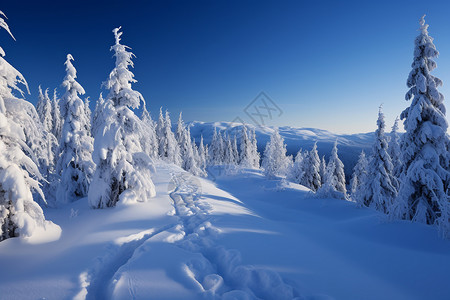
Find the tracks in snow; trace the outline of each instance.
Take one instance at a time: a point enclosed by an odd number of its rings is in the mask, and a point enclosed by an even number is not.
[[[109,287],[116,272],[127,263],[145,242],[154,236],[178,225],[176,224],[171,224],[155,229],[151,229],[117,239],[116,243],[110,244],[103,256],[97,258],[92,268],[87,271],[82,273],[79,278],[81,288],[77,295],[76,295],[73,300],[105,299],[109,299]]]
[[[190,260],[183,265],[183,270],[186,276],[192,280],[202,296],[206,299],[224,300],[239,299],[275,299],[279,300],[290,299],[295,299],[299,294],[295,288],[285,283],[277,272],[248,265],[242,265],[239,251],[227,249],[216,242],[220,230],[212,225],[212,207],[202,196],[202,188],[199,179],[186,172],[172,174],[172,180],[169,186],[169,193],[173,207],[173,214],[178,218],[177,222],[155,229],[151,229],[118,239],[115,243],[110,245],[103,256],[99,257],[93,267],[80,275],[80,289],[74,300],[109,299],[114,284],[113,279],[120,268],[126,265],[141,248],[146,241],[159,234],[166,231],[174,232],[165,241],[192,253],[200,254],[199,258]],[[134,299],[136,295],[133,282],[128,282],[130,296]]]
[[[197,178],[187,173],[172,174],[173,189],[170,193],[173,203],[175,215],[179,218],[181,226],[175,228],[179,231],[176,235],[181,238],[175,243],[188,251],[201,254],[200,259],[191,260],[185,264],[184,269],[187,276],[191,278],[200,289],[202,294],[208,299],[275,299],[279,300],[288,299],[294,299],[300,295],[295,288],[285,283],[277,272],[242,264],[239,250],[229,250],[215,242],[220,230],[211,224],[212,219],[211,212],[212,208],[209,203],[202,199],[201,192],[201,183]]]

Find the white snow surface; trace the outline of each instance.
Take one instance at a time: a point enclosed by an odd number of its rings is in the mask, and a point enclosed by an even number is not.
[[[96,210],[90,209],[86,198],[57,209],[44,209],[46,218],[61,226],[62,232],[58,240],[33,242],[24,239],[13,238],[0,242],[0,299],[256,299],[449,299],[450,241],[441,239],[432,226],[404,221],[388,222],[380,212],[365,208],[357,208],[355,203],[342,200],[317,198],[305,187],[279,179],[267,180],[259,170],[225,170],[221,167],[212,168],[207,179],[195,177],[176,166],[160,162],[156,164],[156,172],[153,180],[158,194],[149,201]]]

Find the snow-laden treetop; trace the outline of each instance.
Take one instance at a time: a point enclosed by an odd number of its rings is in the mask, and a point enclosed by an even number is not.
[[[65,63],[66,69],[66,74],[63,81],[62,86],[65,88],[68,93],[73,94],[75,93],[83,95],[85,92],[84,88],[75,80],[77,77],[76,72],[77,72],[75,68],[71,62],[75,60],[71,54],[67,54],[67,58]]]
[[[134,78],[134,74],[129,69],[129,67],[134,67],[132,59],[135,55],[131,52],[127,51],[130,47],[120,44],[122,32],[120,32],[121,26],[113,30],[115,38],[115,45],[111,46],[111,51],[114,51],[114,55],[116,59],[115,67],[111,72],[107,81],[102,84],[111,91],[107,98],[114,100],[115,105],[124,105],[133,108],[138,108],[140,104],[140,101],[145,101],[139,92],[132,90],[131,84],[138,81]]]

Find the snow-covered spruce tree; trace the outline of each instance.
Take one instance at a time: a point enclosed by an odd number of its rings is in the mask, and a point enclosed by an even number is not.
[[[104,104],[104,100],[101,92],[98,100],[97,100],[95,108],[91,118],[91,134],[95,139],[95,134],[98,130],[99,128],[103,128],[103,124],[102,124],[99,122],[103,119],[100,118],[101,114],[101,110]]]
[[[363,198],[364,205],[368,207],[373,207],[385,213],[388,213],[392,205],[392,201],[396,198],[398,189],[398,180],[393,174],[393,166],[388,151],[388,143],[385,134],[385,126],[384,115],[380,106],[377,123],[378,128],[375,132],[375,141],[372,149],[372,154],[369,160],[368,171],[370,178],[366,182],[364,189]]]
[[[158,156],[158,143],[156,135],[155,123],[153,121],[150,114],[147,110],[145,105],[143,105],[143,111],[141,117],[143,124],[146,128],[145,129],[146,135],[144,135],[141,142],[144,149],[144,152],[151,158],[157,158]]]
[[[84,106],[85,112],[87,119],[88,136],[92,136],[91,132],[92,130],[92,112],[90,108],[90,97],[86,97],[84,100]]]
[[[232,153],[233,151],[234,164],[237,165],[239,164],[239,157],[240,157],[238,149],[237,141],[237,137],[235,136],[234,135],[232,142]]]
[[[397,117],[391,130],[388,151],[389,155],[390,155],[393,166],[393,175],[398,178],[399,174],[400,175],[403,163],[402,162],[402,157],[400,146],[400,137],[398,131],[399,128],[398,125],[399,118]]]
[[[76,70],[72,63],[73,59],[72,55],[68,54],[65,64],[66,68],[66,75],[62,84],[65,90],[64,94],[60,100],[60,106],[61,116],[64,121],[59,146],[59,156],[56,167],[56,173],[62,176],[57,190],[56,197],[57,202],[62,203],[69,203],[87,195],[90,183],[95,169],[95,165],[92,160],[93,144],[93,140],[90,134],[90,121],[86,113],[85,104],[79,96],[85,93],[84,89],[76,80]]]
[[[290,162],[289,158],[286,155],[286,145],[283,138],[279,135],[278,129],[275,129],[273,133],[270,138],[270,140],[267,144],[264,153],[262,163],[262,167],[266,176],[272,178],[278,176],[286,176]]]
[[[246,126],[243,124],[241,128],[240,145],[240,158],[239,156],[240,165],[245,168],[253,168],[254,160],[253,162],[252,153],[252,141],[249,139]]]
[[[335,141],[327,167],[326,167],[324,183],[317,191],[317,196],[323,198],[328,197],[342,199],[347,199],[345,181],[344,165],[338,156],[337,141]]]
[[[216,128],[214,128],[214,131],[210,147],[209,146],[210,157],[211,155],[211,160],[210,164],[213,165],[218,165],[223,164],[224,160],[224,153],[222,136],[219,131],[219,133],[218,133]]]
[[[326,167],[326,165],[325,156],[322,156],[321,161],[320,167],[320,171],[319,173],[321,177],[321,185],[323,185],[325,181]]]
[[[293,163],[291,167],[288,172],[288,179],[293,182],[296,183],[300,184],[304,174],[303,166],[304,162],[305,154],[302,149],[299,149],[299,150],[296,155]]]
[[[53,123],[52,108],[52,104],[48,94],[48,90],[47,88],[43,94],[42,90],[40,85],[39,88],[39,93],[38,100],[36,108],[38,114],[44,128],[47,132],[52,132]]]
[[[189,171],[193,166],[193,148],[191,142],[190,135],[188,138],[188,133],[186,127],[182,118],[182,113],[180,112],[175,135],[177,141],[180,149],[180,154],[182,162],[181,166],[184,170]]]
[[[172,127],[169,113],[167,110],[165,114],[164,126],[163,135],[164,133],[166,143],[167,143],[165,148],[166,150],[166,156],[168,161],[175,164],[175,165],[180,166],[182,165],[182,160],[180,150],[180,148],[178,144],[175,136],[172,130]]]
[[[140,93],[132,89],[132,83],[136,82],[134,75],[128,68],[133,66],[132,60],[133,54],[127,51],[127,47],[120,43],[122,33],[120,27],[113,30],[115,38],[115,45],[111,47],[115,57],[115,66],[104,85],[110,91],[101,109],[100,122],[103,126],[95,134],[93,159],[97,166],[88,194],[89,203],[92,208],[102,208],[115,206],[119,201],[123,203],[140,201],[141,202],[147,201],[156,194],[155,187],[151,179],[152,161],[142,148],[141,141],[145,131],[142,121],[130,110],[138,108],[143,98]]]
[[[253,164],[253,168],[258,169],[260,168],[260,153],[258,152],[257,145],[257,141],[255,129],[254,128],[251,132],[250,137],[252,147],[251,148],[251,155]]]
[[[19,86],[20,83],[28,89],[28,85],[22,74],[13,67],[4,59],[5,53],[0,46],[0,241],[8,238],[20,236],[27,237],[32,236],[36,229],[40,227],[45,228],[54,224],[52,222],[46,221],[42,210],[38,204],[33,201],[32,189],[38,191],[44,200],[44,197],[36,179],[32,178],[42,179],[39,171],[35,163],[25,153],[32,155],[32,151],[25,143],[25,136],[22,128],[15,122],[16,118],[15,113],[9,112],[5,104],[5,100],[16,101],[16,100],[25,101],[14,96],[12,90],[19,92],[23,97],[23,93]],[[4,19],[5,15],[0,10],[0,27],[4,29],[14,38],[7,24]]]
[[[198,150],[199,154],[199,161],[198,165],[202,170],[206,172],[207,160],[207,152],[206,148],[204,144],[203,135],[201,135],[200,143],[199,146]]]
[[[441,213],[448,208],[448,192],[450,184],[448,141],[449,137],[446,133],[448,125],[445,115],[444,97],[437,89],[443,82],[429,73],[437,67],[434,60],[439,54],[433,43],[433,39],[428,34],[428,27],[423,16],[420,20],[420,33],[415,40],[414,59],[407,83],[409,90],[405,95],[406,100],[412,99],[411,105],[402,112],[401,117],[404,122],[405,133],[402,138],[403,171],[400,177],[401,185],[397,199],[394,204],[394,214],[398,217],[429,224],[438,223],[442,230],[449,222],[448,217]]]
[[[196,150],[196,145],[192,142],[190,134],[190,128],[186,128],[186,127],[182,119],[182,114],[180,113],[178,122],[177,126],[176,137],[180,151],[181,158],[182,164],[181,162],[181,167],[185,170],[195,175],[202,175],[202,170],[198,167],[197,163]],[[198,151],[197,154],[198,157]]]
[[[59,100],[57,96],[57,91],[55,88],[54,91],[52,101],[52,133],[58,141],[59,141],[61,137],[62,123],[61,117],[60,114]]]
[[[355,202],[361,207],[364,206],[364,189],[367,183],[368,177],[368,162],[365,154],[363,150],[359,157],[357,164],[355,165],[350,183],[351,189],[351,199]]]
[[[228,135],[227,134],[224,138],[225,147],[224,156],[224,164],[231,165],[235,165],[236,161],[234,155],[233,147],[230,136]]]
[[[315,143],[312,149],[308,152],[303,161],[303,170],[304,172],[300,183],[305,186],[309,188],[313,191],[315,191],[321,186],[320,167],[320,160],[318,154],[317,147],[317,143]]]
[[[163,115],[162,108],[161,106],[160,108],[158,120],[156,126],[156,133],[158,144],[158,153],[161,158],[166,158],[167,156],[167,138],[165,134],[165,119]]]

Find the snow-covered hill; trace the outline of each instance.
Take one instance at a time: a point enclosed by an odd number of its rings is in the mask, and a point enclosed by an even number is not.
[[[450,242],[440,238],[432,226],[404,221],[386,222],[384,215],[374,210],[356,208],[354,203],[341,200],[315,198],[305,187],[279,180],[268,180],[257,170],[234,170],[212,169],[215,181],[195,177],[175,166],[159,163],[154,178],[157,194],[150,202],[120,205],[114,208],[99,210],[90,209],[86,198],[57,209],[45,209],[46,217],[62,227],[61,238],[51,242],[13,238],[0,242],[0,300],[55,299],[211,299],[220,300],[243,299],[328,299],[365,300],[378,299],[414,300],[429,299],[448,299],[450,292],[447,273],[450,268]]]
[[[278,128],[280,135],[284,138],[287,145],[288,154],[296,155],[300,148],[309,151],[315,142],[317,142],[319,155],[328,158],[334,143],[337,139],[339,151],[339,156],[344,163],[346,176],[349,178],[353,168],[361,151],[370,152],[374,139],[374,133],[346,134],[337,134],[324,130],[312,128],[299,128],[284,126]],[[242,125],[241,123],[223,122],[205,122],[195,121],[188,123],[191,130],[191,136],[195,138],[198,143],[200,140],[200,136],[203,135],[205,142],[210,143],[215,128],[232,135],[239,135]],[[274,128],[265,126],[257,126],[250,124],[246,126],[255,130],[257,137],[259,151],[262,153],[266,144],[269,140]]]

